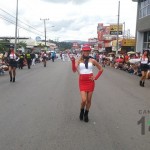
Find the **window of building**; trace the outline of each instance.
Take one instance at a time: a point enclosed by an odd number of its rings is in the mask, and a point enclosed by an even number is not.
[[[143,43],[143,49],[147,49],[147,43]]]
[[[147,12],[149,16],[150,14],[150,6],[149,4]],[[149,1],[150,1],[150,0],[149,0]]]
[[[143,41],[144,39],[143,44],[143,49],[150,49],[150,31],[146,32],[144,32],[144,38]]]
[[[139,13],[139,18],[142,18],[143,14],[142,16],[142,10],[140,10]]]
[[[147,42],[147,32],[144,32],[144,42]]]
[[[143,16],[146,16],[147,14],[147,7],[143,8]]]
[[[150,42],[150,32],[148,32],[148,42]]]
[[[139,3],[140,7],[139,8],[139,19],[147,16],[150,15],[150,0],[140,0]]]

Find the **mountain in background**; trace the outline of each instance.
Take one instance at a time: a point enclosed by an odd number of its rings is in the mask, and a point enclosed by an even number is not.
[[[75,40],[74,40],[66,40],[62,42],[66,42],[75,43],[78,42],[76,43],[80,44],[88,43],[88,41]]]

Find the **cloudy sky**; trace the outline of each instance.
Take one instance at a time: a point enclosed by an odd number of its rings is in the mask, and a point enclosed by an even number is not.
[[[46,23],[47,39],[57,40],[61,41],[66,40],[88,40],[88,38],[93,38],[97,37],[97,23],[104,23],[104,25],[108,25],[112,23],[117,23],[118,13],[118,0],[18,0],[18,20],[19,18],[18,25],[18,32],[20,37],[30,37],[34,39],[39,36],[44,39],[44,18]],[[15,36],[15,26],[16,6],[17,0],[0,0],[0,36]],[[126,32],[130,30],[130,34],[133,36],[135,35],[137,6],[137,2],[132,2],[132,0],[120,0],[120,23],[125,22],[125,28]]]

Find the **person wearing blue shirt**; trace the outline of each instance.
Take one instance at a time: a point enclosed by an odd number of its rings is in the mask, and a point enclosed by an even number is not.
[[[55,52],[52,52],[51,56],[52,58],[53,63],[56,55]]]

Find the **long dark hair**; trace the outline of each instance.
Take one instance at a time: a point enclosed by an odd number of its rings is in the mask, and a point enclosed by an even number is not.
[[[90,58],[94,58],[91,56],[85,56],[82,54],[79,60],[79,62],[83,62],[85,64],[85,68],[88,69],[88,63]]]
[[[146,55],[148,59],[148,64],[150,61],[150,51],[149,50],[143,50],[143,55],[145,51],[147,52],[147,55]]]
[[[9,49],[7,56],[8,58],[11,52],[11,49]]]

